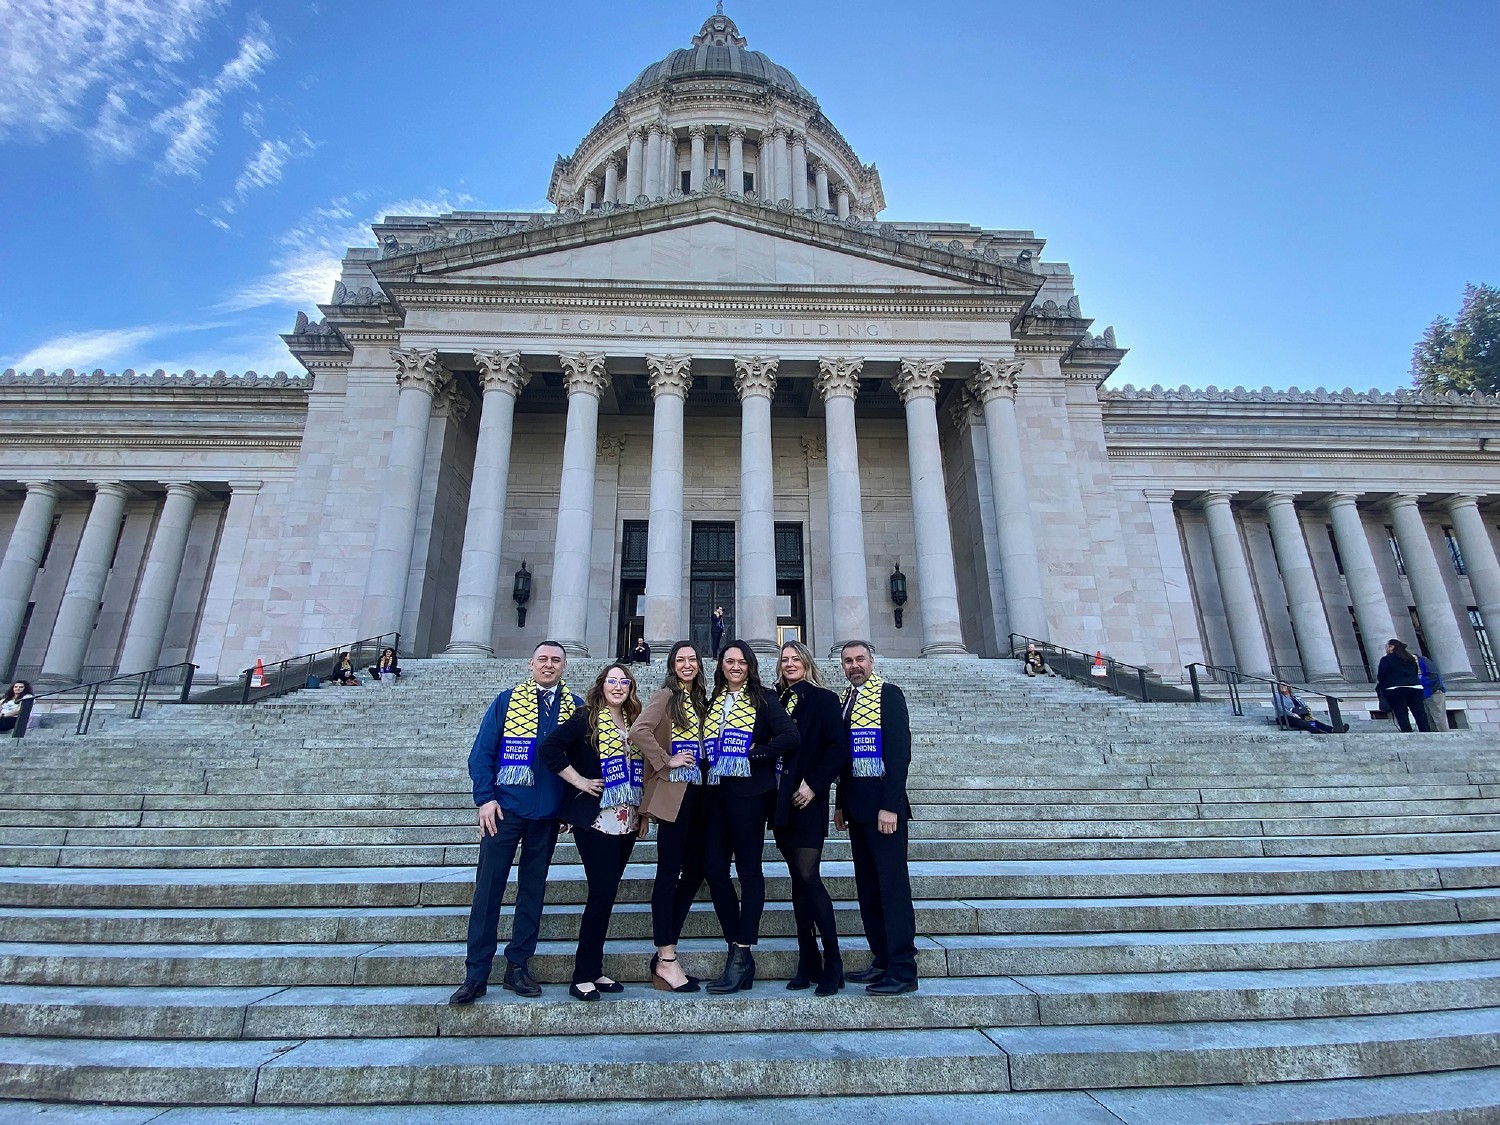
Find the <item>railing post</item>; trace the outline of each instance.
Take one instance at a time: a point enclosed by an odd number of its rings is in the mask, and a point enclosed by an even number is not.
[[[29,723],[35,701],[33,696],[25,696],[21,702],[21,707],[16,720],[16,725],[12,733],[13,738],[20,739],[25,737],[27,727]]]
[[[1202,703],[1202,697],[1197,664],[1195,663],[1188,666],[1193,697],[1195,703]]]
[[[254,670],[253,669],[246,669],[243,674],[243,684],[240,702],[242,704],[248,704],[250,700],[251,685]]]
[[[179,699],[180,703],[185,704],[189,701],[189,697],[194,677],[194,673],[197,667],[196,665],[188,664],[185,671],[183,684]]]
[[[1149,696],[1147,676],[1144,668],[1137,669],[1142,702],[1150,702]]]
[[[1341,731],[1343,723],[1338,699],[1332,696],[1324,696],[1328,706],[1330,720],[1330,724],[1335,732]]]
[[[143,714],[145,701],[153,673],[148,671],[141,674],[140,681],[132,713],[132,719],[139,719]]]

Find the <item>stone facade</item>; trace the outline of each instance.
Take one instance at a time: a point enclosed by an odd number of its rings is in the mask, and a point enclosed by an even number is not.
[[[1013,632],[1143,665],[1175,682],[1195,660],[1314,683],[1364,683],[1387,635],[1418,638],[1479,712],[1497,670],[1484,628],[1500,621],[1500,405],[1494,399],[1341,393],[1100,390],[1125,352],[1085,315],[1068,266],[1045,261],[1034,233],[942,223],[879,223],[884,189],[793,76],[747,48],[732,20],[712,16],[686,53],[647,68],[551,176],[552,214],[470,212],[383,220],[370,248],[351,248],[331,299],[284,338],[305,376],[4,374],[0,386],[14,407],[0,423],[0,662],[54,682],[127,664],[195,660],[206,677],[232,677],[251,664],[397,630],[408,654],[476,658],[525,654],[544,635],[597,656],[643,634],[654,645],[706,633],[710,602],[728,598],[734,630],[764,650],[793,634],[824,650],[861,633],[891,656],[1007,653]],[[532,584],[528,618],[519,626],[510,584],[523,564]],[[889,591],[898,570],[911,594],[898,616]]]

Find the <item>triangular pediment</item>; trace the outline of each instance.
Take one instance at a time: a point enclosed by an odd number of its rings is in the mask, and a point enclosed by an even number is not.
[[[1039,276],[936,245],[910,242],[871,227],[859,227],[718,199],[694,199],[679,203],[629,210],[527,228],[502,237],[400,255],[372,264],[373,273],[386,285],[469,284],[491,281],[607,281],[662,285],[723,284],[756,286],[885,287],[972,291],[976,286],[1007,294],[1033,294],[1043,281]]]

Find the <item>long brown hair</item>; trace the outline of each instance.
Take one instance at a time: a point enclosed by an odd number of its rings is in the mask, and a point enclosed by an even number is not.
[[[716,697],[727,688],[727,681],[724,675],[723,666],[725,654],[732,648],[739,649],[747,662],[747,676],[744,689],[750,693],[757,714],[761,709],[764,690],[759,671],[758,658],[746,641],[735,639],[724,644],[719,654],[715,672],[714,693]]]
[[[1395,649],[1394,655],[1404,662],[1413,665],[1418,663],[1416,658],[1409,650],[1407,644],[1397,639],[1393,638],[1387,641],[1387,646]]]
[[[689,698],[700,719],[706,713],[708,706],[707,693],[704,684],[705,676],[700,656],[698,673],[693,680],[685,684],[678,680],[675,671],[675,658],[682,649],[693,650],[697,656],[696,648],[691,641],[682,640],[673,644],[668,654],[663,689],[672,692],[671,717],[675,726],[686,729],[691,723],[685,704]]]
[[[620,664],[609,664],[600,671],[595,680],[586,693],[585,704],[589,717],[589,734],[591,742],[597,729],[597,720],[599,713],[607,707],[604,695],[604,683],[612,671],[618,670],[627,678],[630,684],[629,694],[621,706],[622,717],[627,728],[631,725],[640,714],[642,707],[637,692],[636,680],[627,667]]]
[[[789,648],[805,667],[804,680],[818,687],[825,686],[822,677],[812,652],[809,647],[800,641],[792,640],[782,644],[779,651],[783,655]],[[779,659],[775,684],[778,692],[785,691],[790,685],[785,681]]]

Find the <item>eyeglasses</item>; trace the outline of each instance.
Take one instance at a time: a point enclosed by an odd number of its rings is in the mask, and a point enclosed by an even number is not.
[[[612,687],[628,687],[633,685],[633,681],[629,679],[615,678],[609,678],[604,681],[604,685]]]

